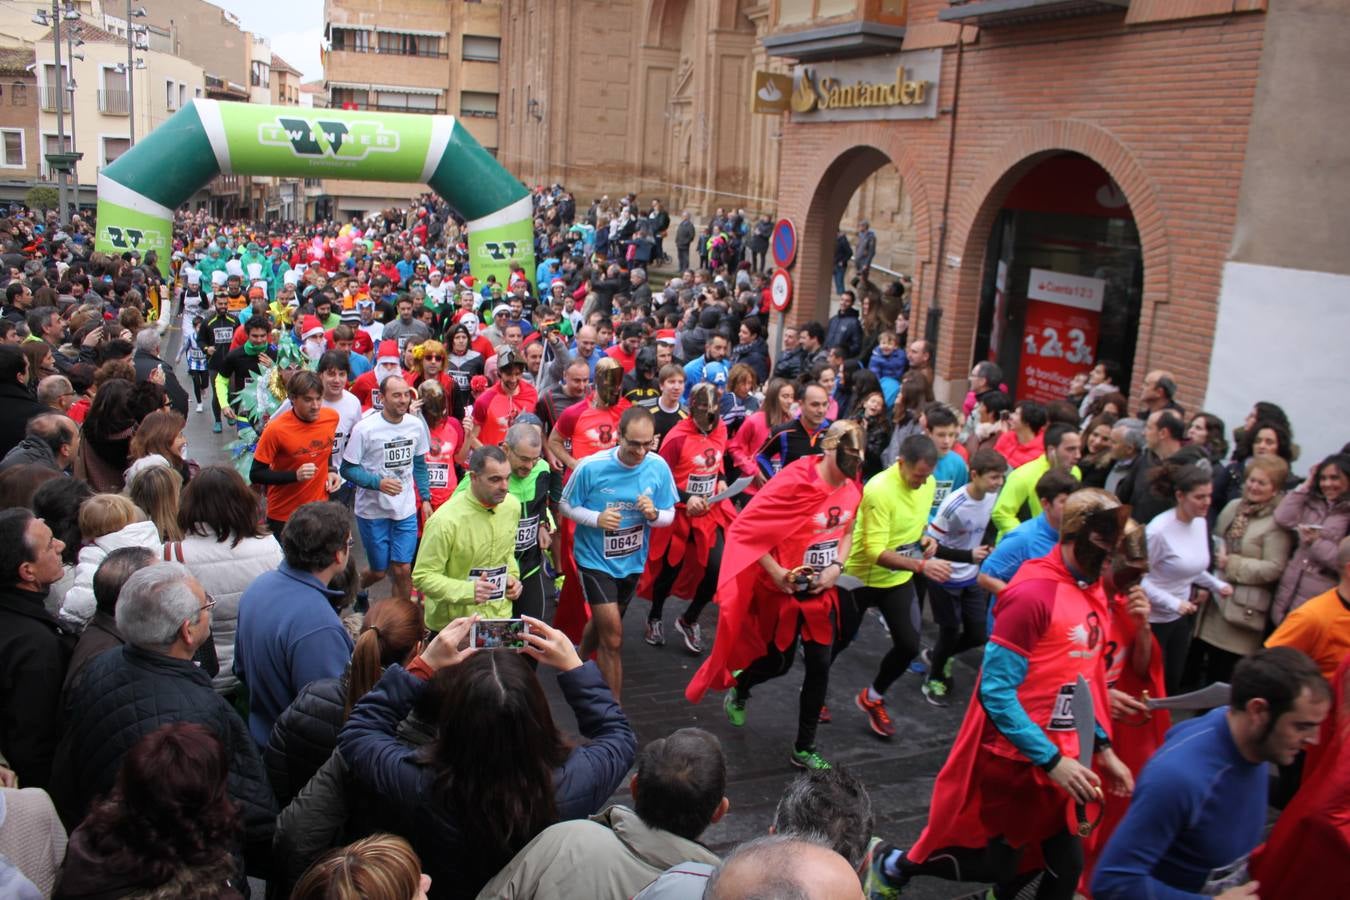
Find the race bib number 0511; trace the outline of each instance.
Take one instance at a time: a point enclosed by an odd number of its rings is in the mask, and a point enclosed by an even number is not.
[[[806,549],[803,560],[803,565],[808,566],[818,571],[837,561],[839,540],[835,539],[814,544]]]

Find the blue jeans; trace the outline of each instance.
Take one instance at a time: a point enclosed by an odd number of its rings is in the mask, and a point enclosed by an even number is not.
[[[847,268],[847,264],[835,266],[833,272],[834,285],[836,294],[842,293],[845,288],[845,276]]]

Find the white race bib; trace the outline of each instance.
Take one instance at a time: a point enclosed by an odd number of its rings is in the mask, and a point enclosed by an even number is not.
[[[488,602],[504,600],[506,594],[507,578],[507,567],[503,566],[491,568],[470,568],[469,575],[470,580],[481,580],[491,584],[492,592]]]
[[[717,473],[709,473],[707,474],[690,474],[686,484],[686,491],[689,495],[706,498],[713,496],[716,487]]]
[[[516,537],[515,552],[518,556],[537,543],[539,516],[533,515],[520,518]]]
[[[1072,708],[1072,702],[1076,687],[1074,683],[1062,685],[1057,694],[1051,714],[1050,720],[1046,728],[1052,731],[1075,731],[1075,720]]]
[[[233,327],[225,326],[219,326],[212,329],[214,343],[218,345],[223,344],[227,345],[232,342],[234,331]]]
[[[412,465],[414,444],[413,438],[401,438],[387,441],[383,444],[384,461],[384,468],[392,470],[407,468]]]
[[[607,530],[603,531],[603,555],[606,559],[621,558],[639,552],[642,546],[645,528],[641,523],[611,531]]]
[[[807,548],[803,558],[803,565],[808,566],[819,572],[827,566],[837,561],[839,541],[835,539],[812,544]]]
[[[449,464],[433,462],[428,462],[428,475],[430,488],[447,488],[449,485]]]

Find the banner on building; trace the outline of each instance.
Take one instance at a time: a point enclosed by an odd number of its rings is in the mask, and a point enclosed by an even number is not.
[[[1016,397],[1048,403],[1064,399],[1074,375],[1088,372],[1094,366],[1105,290],[1105,280],[1031,268],[1027,292],[1028,299],[1023,332]]]
[[[937,94],[941,70],[942,52],[939,48],[797,66],[794,70],[790,103],[792,122],[817,122],[888,120],[935,118],[938,110]]]

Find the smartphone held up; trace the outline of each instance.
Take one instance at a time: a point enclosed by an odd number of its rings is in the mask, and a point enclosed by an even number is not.
[[[470,637],[470,647],[487,650],[498,649],[517,650],[525,646],[524,636],[528,631],[528,627],[522,619],[480,619],[472,625]]]

